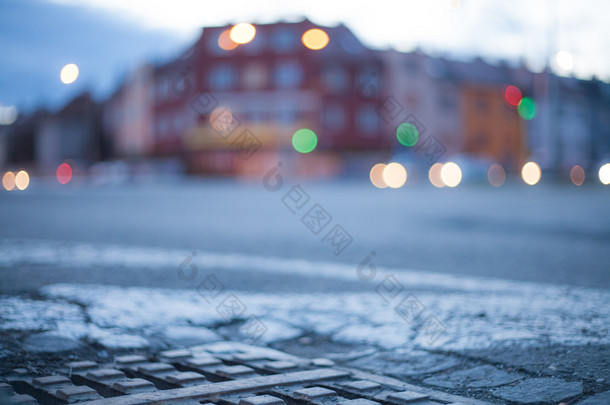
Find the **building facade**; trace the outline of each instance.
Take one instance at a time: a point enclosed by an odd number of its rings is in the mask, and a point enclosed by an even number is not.
[[[375,51],[367,49],[345,26],[319,27],[306,20],[299,23],[281,23],[255,26],[256,34],[251,42],[242,45],[228,46],[223,43],[231,26],[205,28],[196,44],[178,60],[156,69],[155,118],[154,135],[157,154],[180,153],[185,155],[191,171],[228,174],[255,173],[278,161],[291,147],[292,134],[301,127],[313,130],[319,136],[315,165],[311,156],[302,156],[288,162],[296,172],[307,175],[312,168],[324,175],[339,171],[340,153],[348,154],[386,148],[391,145],[384,123],[375,110],[384,95],[382,79],[385,75],[382,62]],[[321,50],[308,49],[301,39],[306,30],[321,28],[329,35],[329,44]],[[260,144],[258,152],[250,159],[243,159],[242,144],[233,142],[245,132],[254,136]],[[231,116],[231,124],[219,134],[217,117],[197,98],[203,96],[212,98],[219,117]]]
[[[71,101],[59,111],[41,119],[35,131],[35,157],[38,170],[42,173],[54,173],[57,166],[68,159],[85,167],[106,157],[107,149],[102,136],[101,117],[101,107],[93,101],[88,93],[84,93]]]
[[[117,91],[102,106],[104,136],[100,137],[95,126],[101,110],[89,99],[80,96],[58,113],[37,121],[35,140],[28,143],[26,134],[15,139],[13,128],[8,128],[6,136],[10,164],[17,152],[27,156],[26,145],[35,144],[33,153],[41,167],[49,168],[66,158],[92,161],[106,155],[109,144],[114,158],[181,158],[190,173],[256,176],[282,161],[285,171],[300,176],[348,175],[368,170],[374,164],[401,153],[425,171],[431,164],[461,155],[495,162],[516,173],[526,160],[535,160],[545,169],[552,167],[565,171],[577,164],[592,171],[610,155],[610,86],[606,83],[551,76],[548,72],[533,73],[522,65],[491,64],[482,60],[460,61],[428,55],[418,50],[406,53],[393,50],[374,50],[367,47],[345,26],[324,27],[307,21],[254,24],[255,36],[241,45],[230,39],[231,25],[204,28],[195,43],[170,62],[143,66],[127,77]],[[511,85],[535,101],[535,114],[525,120],[514,105],[507,104],[504,92]],[[316,153],[295,154],[291,136],[300,128],[309,128],[317,134]],[[411,122],[419,129],[420,142],[416,148],[405,148],[396,141],[396,128],[403,122]],[[306,44],[302,36],[314,28],[328,35],[328,43],[316,50]]]
[[[153,135],[154,114],[153,110],[154,96],[154,86],[153,69],[149,64],[139,68],[127,77],[125,81],[113,95],[106,101],[103,111],[103,123],[105,135],[111,139],[113,155],[122,158],[149,156],[153,152],[154,142]]]

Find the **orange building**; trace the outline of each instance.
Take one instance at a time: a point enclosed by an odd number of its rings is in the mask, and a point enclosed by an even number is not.
[[[516,77],[515,70],[505,65],[492,65],[478,58],[470,62],[449,61],[449,67],[451,74],[459,84],[459,97],[462,108],[461,126],[460,131],[462,135],[462,152],[467,154],[491,159],[499,163],[509,170],[520,166],[528,156],[526,123],[520,116],[515,106],[509,104],[505,101],[504,94],[506,86],[518,83],[520,88],[528,88],[523,78]]]
[[[461,88],[460,97],[463,108],[462,132],[464,136],[464,152],[469,154],[482,156],[490,158],[508,168],[518,167],[527,158],[525,131],[525,125],[515,108],[504,102],[502,86],[465,83]]]

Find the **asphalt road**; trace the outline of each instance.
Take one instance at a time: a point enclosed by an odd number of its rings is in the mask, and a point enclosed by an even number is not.
[[[25,192],[0,192],[0,241],[23,241],[24,256],[31,241],[76,242],[166,250],[175,249],[278,259],[297,259],[309,262],[331,262],[355,267],[374,251],[375,265],[400,271],[401,269],[603,288],[610,288],[610,189],[595,183],[581,187],[540,185],[531,187],[519,183],[509,184],[497,189],[481,185],[465,185],[452,189],[438,189],[422,184],[395,190],[379,190],[364,182],[300,183],[301,188],[310,198],[293,204],[294,214],[287,206],[285,196],[296,183],[287,179],[280,190],[270,191],[259,182],[242,183],[228,180],[181,180],[103,187],[50,185],[35,179]],[[84,278],[96,283],[138,285],[144,283],[137,269],[116,269],[100,274],[94,266],[89,271],[81,269],[38,267],[24,263],[0,268],[4,275],[0,288],[3,292],[37,287],[48,282],[72,282]],[[354,239],[338,256],[326,235],[338,224]],[[317,230],[317,223],[302,219],[316,203],[333,219],[316,235],[305,223]],[[265,283],[257,274],[233,269],[236,278],[248,279],[252,288]],[[275,282],[307,286],[303,274]]]

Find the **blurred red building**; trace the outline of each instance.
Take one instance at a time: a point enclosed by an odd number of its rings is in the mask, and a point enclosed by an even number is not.
[[[338,171],[338,162],[365,151],[389,149],[391,140],[387,135],[387,129],[375,109],[381,103],[384,92],[382,79],[384,74],[382,61],[377,53],[365,47],[345,26],[320,27],[305,19],[298,23],[280,23],[255,26],[256,34],[251,42],[240,45],[231,42],[227,35],[231,26],[205,28],[197,42],[178,59],[155,69],[154,112],[155,120],[153,128],[154,153],[158,155],[184,154],[191,172],[238,174],[255,173],[280,159],[283,152],[291,148],[291,136],[298,128],[310,128],[318,134],[317,155],[299,157],[308,163],[290,160],[297,172],[310,171],[329,173]],[[314,28],[321,28],[330,38],[328,45],[318,50],[308,49],[302,41],[303,33]],[[244,159],[240,152],[241,144],[233,142],[246,130],[260,142],[260,150],[250,159]],[[220,133],[211,121],[213,108],[207,103],[214,103],[214,108],[225,108],[233,119],[225,134]]]

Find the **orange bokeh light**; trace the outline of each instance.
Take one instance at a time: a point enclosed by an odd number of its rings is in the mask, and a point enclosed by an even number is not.
[[[389,186],[384,182],[383,177],[383,171],[386,165],[382,163],[377,163],[379,164],[374,165],[370,171],[370,178],[371,182],[375,187],[380,188],[385,188]]]
[[[218,44],[221,49],[226,50],[230,50],[234,49],[239,45],[231,39],[230,35],[230,31],[231,30],[227,29],[220,34],[218,40]]]
[[[429,174],[429,179],[431,183],[431,184],[438,188],[442,188],[445,187],[445,183],[443,181],[441,177],[441,172],[443,165],[444,164],[439,163],[435,163],[430,167]]]
[[[15,175],[13,172],[9,171],[3,175],[2,181],[3,187],[8,191],[12,191],[15,187]]]
[[[303,44],[308,48],[314,50],[318,50],[322,49],[328,45],[329,41],[329,36],[323,30],[319,29],[310,29],[303,34],[302,39]]]

